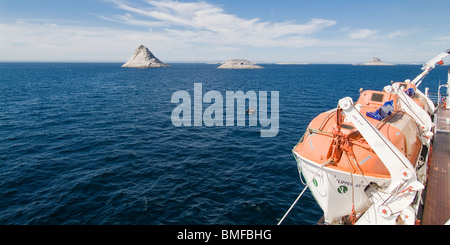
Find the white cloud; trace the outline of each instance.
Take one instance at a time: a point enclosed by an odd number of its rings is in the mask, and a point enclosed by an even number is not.
[[[356,30],[350,31],[349,35],[351,39],[357,40],[358,39],[364,39],[368,38],[373,35],[379,32],[375,30],[365,29],[358,29]]]
[[[316,41],[311,35],[336,24],[336,21],[324,19],[313,18],[309,22],[301,24],[289,22],[272,22],[262,21],[257,18],[248,19],[235,16],[236,15],[226,13],[221,8],[205,2],[181,2],[169,0],[161,1],[147,1],[148,5],[144,7],[134,7],[121,1],[115,0],[114,2],[118,8],[127,12],[123,15],[112,19],[131,25],[144,25],[149,22],[149,26],[161,25],[167,27],[159,32],[170,35],[176,39],[184,40],[187,42],[192,42],[212,44],[213,43],[224,45],[253,46],[259,47],[266,46],[295,46],[299,47],[315,45]]]
[[[138,45],[143,44],[149,47],[157,57],[160,50],[164,55],[159,59],[180,61],[184,60],[193,61],[198,60],[223,59],[250,49],[256,56],[258,48],[289,48],[327,46],[330,42],[318,39],[315,35],[328,27],[336,25],[336,21],[325,19],[313,18],[304,23],[297,23],[293,21],[279,22],[263,21],[258,18],[243,18],[226,12],[220,7],[204,2],[181,2],[170,0],[153,0],[145,2],[145,6],[133,6],[119,0],[111,0],[113,4],[123,12],[112,16],[97,14],[98,18],[120,24],[121,28],[127,25],[131,28],[123,29],[116,27],[88,27],[70,23],[59,22],[48,19],[34,20],[19,20],[14,23],[8,23],[0,24],[0,60],[53,60],[96,61],[100,60],[123,61],[127,59],[131,52]],[[268,49],[261,56],[267,56]]]
[[[392,39],[392,38],[396,38],[406,36],[410,33],[409,32],[402,30],[397,30],[399,31],[390,32],[387,36],[387,38]]]
[[[164,24],[160,22],[150,21],[142,20],[138,20],[133,16],[130,14],[127,13],[123,15],[117,15],[113,18],[102,16],[103,15],[98,15],[99,18],[109,21],[120,23],[126,23],[131,25],[147,27],[160,27],[164,26]]]
[[[450,42],[450,35],[438,35],[440,36],[436,36],[431,39],[431,41],[435,43],[435,44],[442,45],[447,45],[447,47]]]
[[[108,0],[120,11],[115,14],[96,13],[99,19],[111,21],[104,26],[86,26],[85,22],[49,19],[25,19],[14,22],[9,19],[0,24],[0,60],[32,60],[55,61],[67,60],[76,61],[126,61],[137,46],[141,44],[148,46],[157,57],[164,61],[198,61],[221,60],[238,57],[247,58],[251,60],[278,61],[286,60],[307,62],[322,61],[366,61],[368,57],[362,56],[361,49],[365,50],[369,57],[375,56],[380,49],[399,50],[395,47],[396,40],[423,30],[417,29],[404,29],[389,33],[367,28],[355,29],[350,26],[338,26],[336,21],[324,18],[313,18],[300,23],[294,20],[278,22],[263,20],[259,18],[248,18],[228,13],[220,6],[204,2],[180,2],[172,0],[155,0],[147,1],[142,5],[133,5],[121,0]],[[448,34],[434,37],[433,43],[448,43]],[[390,56],[395,57],[394,51]]]
[[[107,28],[95,27],[90,28],[77,26],[58,25],[51,23],[43,23],[43,24],[28,22],[23,20],[16,23],[0,24],[0,34],[0,60],[15,61],[23,60],[58,61],[68,60],[71,61],[103,61],[107,60],[114,61],[119,61],[126,60],[134,48],[138,45],[150,41],[156,43],[164,43],[167,45],[174,45],[173,41],[168,37],[152,34],[147,31],[133,31],[119,30]]]
[[[424,31],[423,29],[417,28],[413,28],[415,29],[411,29],[399,30],[388,33],[387,38],[390,39],[403,38],[413,34],[419,33]]]

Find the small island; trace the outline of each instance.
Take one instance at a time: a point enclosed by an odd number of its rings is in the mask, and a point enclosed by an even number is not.
[[[225,62],[220,66],[219,65],[218,69],[263,69],[263,67],[255,64],[245,59],[232,59]]]
[[[379,58],[375,57],[373,57],[371,61],[367,63],[362,64],[368,66],[389,66],[393,64],[391,64],[385,63],[380,60]]]
[[[148,48],[143,45],[139,45],[135,50],[133,54],[130,58],[122,67],[144,68],[149,68],[166,67],[170,67],[170,65],[168,65],[162,62],[152,54]]]

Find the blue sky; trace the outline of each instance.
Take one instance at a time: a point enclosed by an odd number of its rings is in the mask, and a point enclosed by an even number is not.
[[[400,63],[425,62],[450,47],[450,22],[447,12],[450,7],[450,0],[424,1],[407,0],[374,1],[324,0],[309,1],[293,0],[270,1],[266,0],[211,0],[207,1],[183,0],[48,0],[35,1],[13,0],[2,0],[0,4],[0,61],[88,61],[125,62],[138,45],[144,44],[160,59],[166,62],[204,62],[221,61],[233,58],[243,58],[258,62],[358,63],[365,62],[376,56],[385,62]]]

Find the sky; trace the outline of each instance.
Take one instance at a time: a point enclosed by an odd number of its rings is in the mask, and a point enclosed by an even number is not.
[[[154,55],[164,62],[214,62],[237,58],[247,59],[255,62],[328,63],[365,63],[376,57],[387,63],[424,63],[450,47],[450,19],[447,12],[450,7],[450,0],[421,1],[411,0],[368,1],[360,0],[317,0],[313,1],[293,0],[206,0],[202,1],[190,0],[44,0],[37,1],[20,0],[0,0],[0,61],[111,62],[125,62],[140,44],[147,46]]]

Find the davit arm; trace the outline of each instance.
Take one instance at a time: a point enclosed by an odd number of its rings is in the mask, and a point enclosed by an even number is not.
[[[441,63],[443,59],[449,55],[450,55],[450,49],[447,49],[447,50],[443,52],[437,56],[426,63],[424,65],[422,68],[423,72],[412,81],[410,82],[415,85],[418,87],[424,78],[431,70],[435,68],[436,64],[444,64],[442,63]]]
[[[371,197],[374,203],[361,217],[358,222],[360,224],[395,224],[398,215],[393,214],[401,213],[408,209],[409,205],[413,201],[416,191],[423,189],[424,187],[417,179],[414,167],[404,155],[375,127],[353,106],[353,102],[351,98],[347,97],[339,100],[339,105],[347,119],[351,121],[387,168],[391,176],[391,180],[390,184],[386,189],[380,190],[376,190]],[[410,216],[414,217],[413,212]]]

